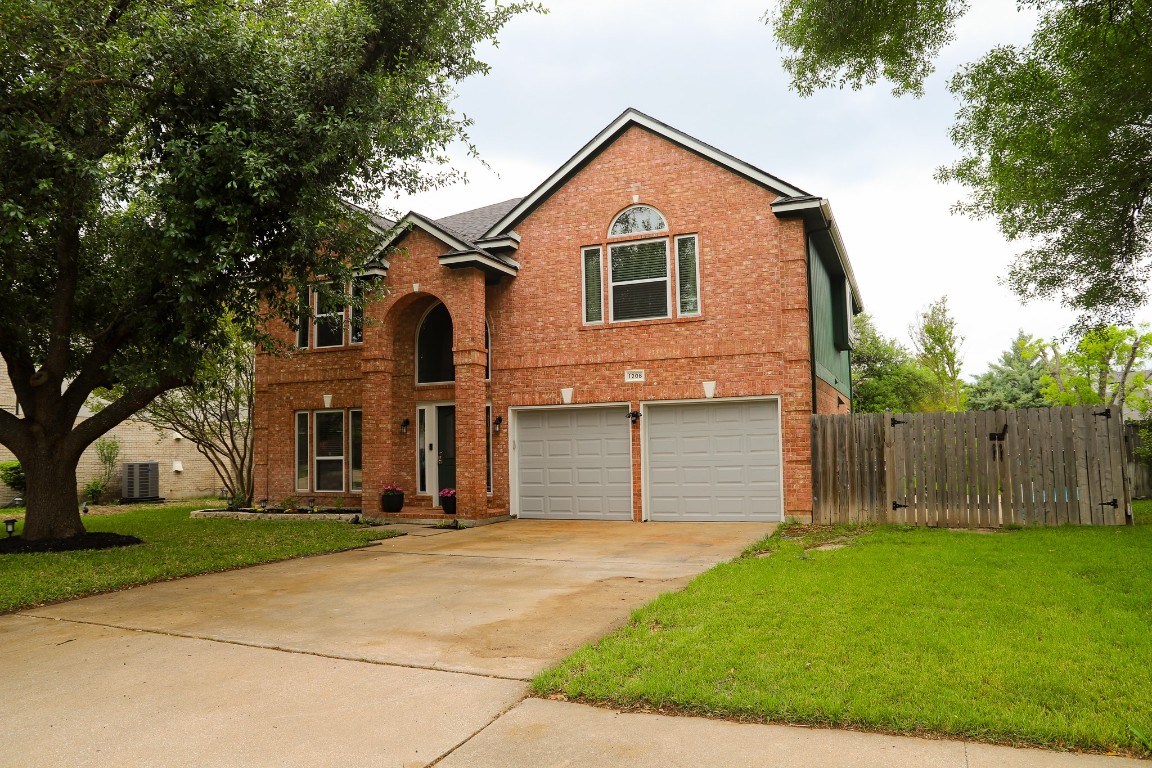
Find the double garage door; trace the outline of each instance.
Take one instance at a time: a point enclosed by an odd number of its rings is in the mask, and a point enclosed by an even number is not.
[[[775,400],[742,401],[646,405],[644,409],[645,505],[650,519],[693,521],[782,521],[779,409]],[[519,516],[527,518],[631,520],[632,500],[631,429],[625,406],[521,410],[516,417],[516,459]]]

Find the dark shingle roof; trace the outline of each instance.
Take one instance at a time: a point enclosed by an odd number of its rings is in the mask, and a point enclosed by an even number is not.
[[[477,240],[497,221],[512,209],[523,198],[514,198],[501,202],[463,212],[439,219],[435,223],[443,228],[469,242]]]

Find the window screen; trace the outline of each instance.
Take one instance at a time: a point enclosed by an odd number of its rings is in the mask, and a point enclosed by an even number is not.
[[[315,413],[315,462],[316,468],[315,491],[344,491],[344,456],[343,411],[323,411]]]
[[[309,412],[297,412],[296,417],[296,490],[309,491]]]
[[[583,248],[584,311],[584,322],[589,323],[599,323],[603,321],[602,281],[601,268],[601,249],[597,248]]]
[[[324,294],[318,293],[316,300],[316,348],[340,346],[344,345],[344,304],[339,290],[335,293]]]
[[[612,320],[617,321],[669,317],[668,294],[667,240],[661,240],[610,247],[610,254],[612,290]]]
[[[695,236],[677,237],[676,244],[677,251],[678,313],[682,316],[699,314],[699,287],[697,257],[697,240]]]

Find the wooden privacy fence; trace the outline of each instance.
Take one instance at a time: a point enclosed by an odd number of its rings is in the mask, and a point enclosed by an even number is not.
[[[998,527],[1006,525],[1116,525],[1131,521],[1123,423],[1117,410],[1098,406],[954,413],[816,415],[812,417],[812,476],[814,495],[813,521],[820,523],[870,521],[946,527]]]
[[[1125,441],[1127,452],[1127,468],[1131,498],[1152,498],[1152,467],[1137,458],[1134,449],[1142,445],[1142,441],[1139,435],[1141,424],[1137,423],[1126,423],[1125,428]]]

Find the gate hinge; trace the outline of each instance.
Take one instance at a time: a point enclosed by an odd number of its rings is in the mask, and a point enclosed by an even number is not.
[[[907,508],[908,506],[907,504],[901,503],[893,499],[892,504],[892,510],[895,511],[902,508]]]
[[[904,420],[900,420],[895,418],[896,417],[891,417],[890,422],[891,420],[891,426],[894,427],[901,424],[907,424],[908,422]]]
[[[1114,498],[1110,501],[1108,501],[1099,503],[1099,506],[1110,506],[1115,509],[1119,508],[1118,507],[1118,498]]]
[[[1092,415],[1096,417],[1102,416],[1110,420],[1112,414],[1111,413],[1111,408],[1109,407],[1100,412],[1094,412]]]

